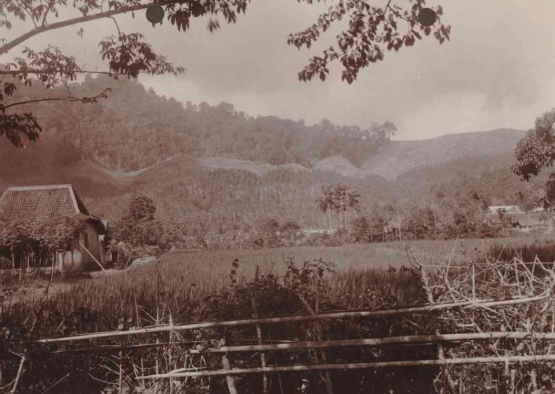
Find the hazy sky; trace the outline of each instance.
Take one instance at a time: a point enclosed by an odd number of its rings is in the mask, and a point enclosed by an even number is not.
[[[154,28],[147,22],[143,10],[133,19],[129,16],[116,17],[123,32],[141,31],[157,52],[166,56],[168,60],[187,69],[186,75],[141,78],[142,82],[160,94],[182,101],[217,103],[225,101],[252,115],[274,115],[314,123],[326,118],[337,124],[357,124],[364,128],[374,122],[392,121],[400,128],[396,139],[423,139],[451,133],[486,130],[503,127],[528,129],[533,126],[535,118],[555,106],[555,29],[552,24],[555,7],[554,0],[428,0],[428,4],[442,4],[445,12],[443,22],[452,26],[451,41],[441,45],[433,39],[417,42],[413,48],[404,48],[397,53],[387,53],[385,61],[362,70],[357,81],[352,86],[341,81],[340,68],[335,67],[327,81],[299,82],[297,76],[310,57],[321,53],[318,49],[329,46],[336,38],[333,31],[321,36],[319,45],[312,49],[299,51],[286,43],[288,33],[300,31],[314,22],[319,12],[331,4],[308,5],[292,0],[253,0],[245,16],[241,15],[236,25],[225,25],[212,35],[207,31],[206,20],[193,21],[191,31],[180,33],[166,21]],[[25,44],[39,50],[49,44],[57,45],[90,68],[106,69],[98,55],[97,42],[103,37],[117,32],[111,19],[84,24],[85,36],[82,40],[76,34],[79,27],[74,26],[39,36]],[[8,61],[18,54],[18,48],[5,56],[0,56],[0,62]],[[16,27],[7,37],[22,31]],[[392,0],[399,5],[408,0]],[[386,0],[375,0],[377,6]]]

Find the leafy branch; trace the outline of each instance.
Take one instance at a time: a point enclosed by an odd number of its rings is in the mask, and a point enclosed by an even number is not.
[[[86,103],[97,103],[99,98],[107,98],[107,93],[111,91],[111,88],[106,88],[100,93],[96,95],[88,97],[81,97],[79,98],[70,96],[59,98],[46,98],[29,100],[18,102],[12,103],[8,105],[4,106],[0,103],[0,111],[5,112],[6,109],[16,106],[42,102],[55,101],[77,102]]]
[[[323,82],[329,73],[328,64],[334,61],[339,60],[343,66],[342,79],[350,84],[356,79],[360,70],[378,61],[384,60],[385,52],[393,49],[397,51],[403,46],[413,46],[417,39],[421,41],[422,35],[416,29],[417,25],[426,37],[432,33],[432,28],[428,26],[422,26],[418,21],[419,12],[424,8],[425,0],[409,0],[413,4],[410,10],[406,10],[397,5],[391,5],[391,0],[383,7],[373,7],[367,1],[357,0],[340,0],[338,4],[329,8],[329,11],[320,15],[317,22],[307,29],[301,32],[289,35],[288,44],[293,45],[299,49],[303,47],[309,48],[319,39],[320,35],[328,30],[333,24],[342,20],[344,16],[349,15],[349,29],[343,32],[337,36],[337,47],[331,46],[323,52],[323,56],[317,56],[312,58],[309,63],[298,75],[300,81],[309,81],[315,76],[319,76]],[[443,14],[443,7],[435,7],[437,18],[433,35],[441,43],[449,39],[450,27],[442,24],[439,17]],[[398,21],[403,20],[408,24],[409,30],[402,36],[398,31]],[[306,0],[309,4],[313,0]]]

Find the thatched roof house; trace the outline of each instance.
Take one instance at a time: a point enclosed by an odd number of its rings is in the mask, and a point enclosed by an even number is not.
[[[29,186],[23,187],[11,187],[6,190],[0,199],[0,220],[6,225],[12,224],[12,226],[25,220],[38,221],[39,218],[57,218],[67,219],[78,220],[83,224],[77,231],[68,238],[67,245],[56,248],[58,268],[70,267],[79,270],[84,270],[98,268],[98,264],[104,264],[106,254],[105,250],[104,237],[106,233],[106,228],[102,220],[90,214],[70,184],[62,185]],[[45,265],[42,256],[33,261],[39,265]],[[10,258],[19,260],[27,258],[20,255]],[[14,261],[14,266],[22,266],[23,261]],[[26,265],[32,265],[27,261]]]

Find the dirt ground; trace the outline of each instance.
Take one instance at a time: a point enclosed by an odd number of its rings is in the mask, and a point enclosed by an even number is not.
[[[50,278],[44,277],[27,278],[21,283],[11,278],[7,281],[4,277],[0,282],[0,306],[5,307],[20,302],[32,302],[40,300],[43,297],[52,297],[64,291],[72,286],[76,282],[91,279],[84,276],[85,277],[67,278],[55,278],[49,287]],[[44,294],[48,286],[48,294]]]

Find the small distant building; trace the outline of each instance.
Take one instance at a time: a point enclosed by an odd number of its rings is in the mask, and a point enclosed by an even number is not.
[[[80,217],[85,223],[85,229],[73,235],[72,240],[65,249],[56,253],[55,260],[58,269],[74,269],[79,271],[99,269],[98,264],[104,265],[106,258],[106,227],[108,223],[90,214],[70,184],[61,185],[32,186],[20,187],[11,187],[6,190],[0,199],[0,220],[7,222],[15,221],[30,217],[45,217],[57,215],[71,218]],[[22,266],[22,257],[17,255],[18,261],[15,267]]]
[[[518,206],[512,206],[508,205],[506,206],[492,206],[488,207],[487,214],[497,214],[501,211],[512,214],[524,213],[524,211]]]
[[[546,208],[542,207],[537,207],[530,211],[532,213],[539,213],[546,212]]]
[[[492,224],[505,225],[521,232],[531,232],[535,231],[544,232],[553,232],[553,215],[547,213],[541,208],[537,208],[529,212],[518,211],[515,209],[506,213],[500,217],[499,213],[486,213],[484,216],[484,221]]]

